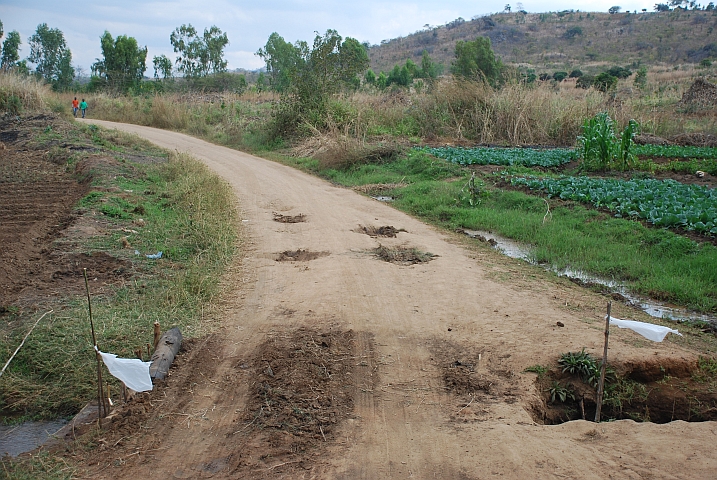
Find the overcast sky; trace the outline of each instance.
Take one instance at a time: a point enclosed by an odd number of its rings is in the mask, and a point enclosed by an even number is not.
[[[278,32],[286,41],[313,40],[315,30],[322,33],[331,28],[337,30],[340,35],[376,44],[383,40],[411,34],[426,25],[437,26],[461,17],[468,20],[473,17],[503,10],[506,0],[494,2],[459,0],[378,0],[343,1],[300,0],[258,1],[226,0],[205,2],[194,0],[126,0],[122,1],[84,0],[0,0],[0,16],[5,32],[16,30],[22,35],[21,59],[30,55],[27,40],[41,22],[62,31],[73,56],[73,64],[81,66],[88,74],[90,65],[101,55],[99,38],[106,29],[115,37],[123,34],[135,37],[140,45],[148,47],[146,76],[153,76],[152,57],[162,54],[175,58],[169,39],[171,32],[180,25],[190,23],[200,32],[214,24],[227,33],[230,43],[225,51],[229,69],[241,68],[256,69],[264,64],[254,53],[264,45],[272,32]],[[607,11],[612,5],[620,5],[625,10],[653,9],[655,1],[635,0],[523,0],[522,8],[532,13],[573,9],[583,11]],[[519,2],[509,2],[515,12]]]

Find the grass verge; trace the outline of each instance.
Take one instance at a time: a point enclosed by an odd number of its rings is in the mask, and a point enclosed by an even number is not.
[[[78,162],[75,172],[92,180],[92,189],[80,202],[77,212],[84,219],[101,226],[101,232],[77,242],[72,248],[81,253],[106,252],[133,273],[122,281],[102,286],[92,281],[93,272],[89,271],[97,340],[101,350],[132,358],[134,349],[152,341],[152,323],[158,320],[164,329],[177,325],[187,338],[204,333],[209,327],[204,316],[206,306],[218,292],[219,277],[231,259],[236,247],[236,214],[232,188],[199,162],[185,155],[173,153],[158,155],[158,151],[143,144],[134,137],[87,127],[74,127],[69,137],[104,145],[103,156],[92,155],[85,159],[71,157],[67,162]],[[78,293],[64,298],[51,306],[56,310],[39,324],[0,380],[0,409],[5,419],[47,418],[72,415],[95,395],[95,361],[91,346],[86,297]],[[8,358],[27,330],[27,313],[11,312],[6,325],[15,325],[0,338],[1,358]],[[162,259],[148,259],[145,254],[163,251]],[[55,249],[67,248],[55,242]]]

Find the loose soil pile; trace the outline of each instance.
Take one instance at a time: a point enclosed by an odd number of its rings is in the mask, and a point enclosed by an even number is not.
[[[422,252],[414,248],[406,247],[388,247],[381,245],[372,251],[379,258],[387,262],[406,266],[421,263],[426,263],[438,256],[427,252]]]
[[[273,215],[273,221],[281,223],[300,223],[306,221],[306,215],[301,214],[294,216],[284,215],[274,212]]]
[[[684,93],[682,98],[679,103],[683,106],[688,107],[711,107],[717,105],[717,86],[708,82],[702,78],[697,78],[690,87],[688,91]]]
[[[293,251],[286,251],[282,252],[277,256],[276,261],[280,262],[289,261],[309,261],[317,259],[329,255],[329,252],[314,252],[307,250],[301,249]]]
[[[404,229],[397,229],[392,226],[383,226],[379,227],[371,226],[363,226],[359,225],[358,229],[356,231],[359,233],[364,233],[372,237],[376,237],[395,238],[398,233],[407,231]]]

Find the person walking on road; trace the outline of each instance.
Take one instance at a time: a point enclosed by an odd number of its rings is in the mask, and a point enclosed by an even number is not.
[[[82,118],[85,118],[86,110],[88,106],[87,103],[83,97],[82,101],[79,106],[80,110],[81,110]]]
[[[77,117],[77,113],[79,106],[79,102],[77,99],[77,97],[76,96],[72,102],[72,108],[74,117]]]

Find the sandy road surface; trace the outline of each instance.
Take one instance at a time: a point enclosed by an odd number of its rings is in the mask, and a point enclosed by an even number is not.
[[[246,395],[246,386],[235,373],[237,358],[263,342],[269,333],[300,327],[357,331],[358,352],[372,351],[369,367],[359,371],[354,394],[354,412],[329,438],[313,464],[290,470],[290,459],[261,458],[264,467],[245,477],[307,478],[716,478],[717,458],[713,451],[717,430],[715,422],[655,424],[620,421],[595,425],[584,420],[556,426],[537,425],[529,412],[538,402],[534,375],[522,372],[527,365],[551,363],[559,353],[584,347],[595,353],[602,346],[601,299],[594,299],[595,308],[566,309],[563,286],[533,281],[515,269],[495,265],[493,253],[467,248],[454,239],[386,205],[275,163],[169,131],[90,120],[100,125],[135,133],[165,148],[188,152],[203,161],[234,186],[249,241],[240,269],[227,277],[229,290],[222,313],[222,335],[213,339],[211,365],[191,364],[189,391],[169,407],[175,416],[154,417],[145,450],[123,450],[121,441],[106,455],[117,459],[113,466],[86,466],[89,478],[238,478],[230,460],[242,443],[234,437]],[[359,225],[390,225],[408,230],[394,239],[380,239],[383,245],[405,245],[438,255],[432,262],[406,267],[381,261],[365,252],[378,246],[378,240],[353,231]],[[478,358],[475,373],[491,385],[486,395],[473,397],[447,392],[441,375],[447,361]],[[690,353],[667,343],[638,348],[627,332],[612,334],[611,359],[690,357]],[[275,262],[276,253],[297,248],[330,254],[309,262]],[[272,221],[272,212],[307,215],[306,223],[283,224]],[[559,319],[566,328],[554,326]]]

